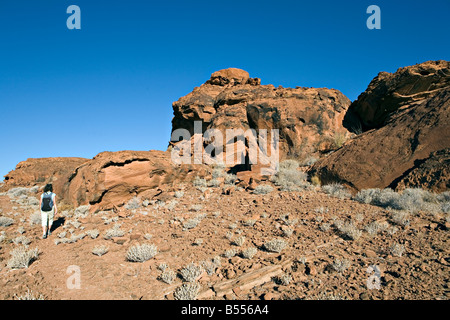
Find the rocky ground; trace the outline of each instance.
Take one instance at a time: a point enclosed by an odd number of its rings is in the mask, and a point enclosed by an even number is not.
[[[275,188],[266,194],[259,194],[243,188],[233,188],[231,194],[225,195],[222,187],[196,187],[187,182],[175,192],[165,192],[152,201],[134,199],[121,211],[103,211],[92,214],[81,207],[76,210],[66,207],[60,208],[52,236],[41,240],[41,228],[38,220],[35,188],[13,194],[3,193],[0,197],[1,214],[0,240],[0,299],[15,299],[28,297],[48,299],[149,299],[156,300],[182,298],[213,299],[428,299],[448,299],[450,295],[449,284],[450,251],[448,213],[419,211],[404,217],[391,210],[355,201],[347,197],[341,199],[327,194],[319,187],[312,187],[302,191],[280,191]],[[39,253],[26,268],[14,269],[11,265],[12,252],[17,247],[38,248]],[[136,244],[153,244],[157,249],[156,255],[143,262],[127,261],[127,251]],[[93,248],[101,245],[108,247],[107,253],[100,256],[93,254]],[[74,276],[78,267],[79,273],[79,289]]]

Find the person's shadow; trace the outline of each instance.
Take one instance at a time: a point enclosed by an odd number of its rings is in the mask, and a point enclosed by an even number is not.
[[[65,221],[65,217],[60,217],[55,221],[53,222],[52,227],[50,231],[52,232],[54,231],[61,226],[64,225]]]

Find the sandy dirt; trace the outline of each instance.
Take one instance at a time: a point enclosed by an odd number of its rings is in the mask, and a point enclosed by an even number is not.
[[[145,207],[117,212],[110,211],[91,214],[84,218],[75,217],[72,211],[58,214],[52,236],[41,240],[41,226],[30,223],[30,215],[38,210],[37,206],[19,206],[6,195],[0,196],[0,216],[13,218],[14,224],[0,227],[4,235],[0,251],[0,299],[16,299],[28,292],[46,299],[149,299],[153,300],[174,299],[174,291],[184,283],[179,271],[192,262],[199,265],[204,261],[220,256],[220,262],[212,273],[203,272],[197,280],[201,287],[198,298],[203,299],[357,299],[446,299],[450,298],[449,281],[450,254],[448,224],[443,216],[422,212],[414,215],[406,226],[395,224],[390,211],[374,206],[329,196],[319,189],[302,192],[286,192],[274,191],[265,195],[257,195],[243,189],[225,196],[220,188],[209,188],[203,193],[190,185],[184,185],[184,195],[178,198],[171,191],[161,194],[162,202],[154,202]],[[19,227],[30,241],[28,248],[39,248],[40,254],[27,268],[14,270],[7,266],[11,251],[20,245],[11,241],[19,236]],[[130,246],[144,243],[155,244],[159,251],[154,258],[141,263],[127,261],[126,254]],[[61,233],[77,235],[94,228],[100,232],[95,240],[88,236],[73,243],[55,243]],[[351,239],[335,227],[338,220],[345,222],[350,221],[363,233],[358,239]],[[168,284],[158,279],[162,271],[158,267],[164,263],[178,274],[174,282]],[[287,245],[281,252],[269,252],[263,244],[275,238],[284,240]],[[387,229],[371,236],[364,228],[373,221],[384,222]],[[106,240],[103,235],[117,223],[125,235]],[[182,224],[201,213],[205,215],[196,227],[186,230]],[[109,251],[103,256],[95,256],[91,249],[100,244],[108,245]],[[79,288],[71,288],[74,274],[69,267],[79,268]],[[249,259],[239,253],[250,246],[257,249],[255,256]],[[404,252],[397,257],[390,248],[396,243],[404,247]],[[235,248],[237,255],[230,258],[224,256],[225,251]],[[241,247],[232,242],[242,236],[246,237]],[[344,267],[336,271],[339,260]]]

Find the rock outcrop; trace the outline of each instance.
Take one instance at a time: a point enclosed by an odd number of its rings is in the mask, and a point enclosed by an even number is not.
[[[318,176],[323,184],[334,182],[341,182],[357,190],[368,188],[387,188],[401,189],[405,187],[428,187],[434,191],[448,190],[448,175],[444,172],[449,172],[448,151],[450,147],[450,70],[450,63],[445,61],[434,61],[399,69],[395,74],[381,73],[370,83],[368,88],[352,105],[346,118],[355,120],[355,114],[368,130],[350,141],[343,147],[327,157],[315,163],[309,173]]]
[[[59,157],[54,158],[31,158],[17,164],[16,168],[5,176],[5,186],[9,188],[17,186],[22,186],[26,187],[35,186],[43,186],[48,183],[52,183],[54,188],[54,192],[59,195],[64,194],[67,190],[69,178],[74,170],[79,166],[89,160],[85,158]]]
[[[195,170],[191,165],[176,165],[172,163],[170,152],[153,151],[131,151],[105,152],[101,153],[89,161],[78,167],[69,179],[69,185],[67,197],[74,206],[91,204],[91,211],[104,210],[119,207],[126,203],[135,196],[145,199],[150,199],[163,189],[178,183],[194,179],[198,174],[202,174],[202,166],[196,166]]]
[[[350,100],[339,91],[334,89],[318,88],[284,88],[271,85],[262,85],[259,78],[250,78],[248,73],[242,70],[233,68],[218,71],[213,73],[210,80],[196,88],[192,92],[173,103],[174,116],[172,122],[172,132],[178,129],[186,129],[192,137],[194,133],[194,121],[201,121],[200,135],[210,128],[220,130],[224,137],[223,145],[227,144],[225,137],[226,129],[253,129],[257,130],[264,129],[279,129],[280,145],[280,158],[290,157],[301,158],[314,153],[324,153],[337,148],[335,142],[337,137],[347,136],[348,132],[342,125],[344,116],[350,104]],[[176,135],[171,142],[173,146],[180,139]]]
[[[347,112],[344,123],[349,130],[358,128],[360,124],[363,130],[382,127],[394,117],[399,109],[406,108],[414,103],[429,99],[443,90],[448,89],[450,85],[450,62],[442,60],[436,61],[429,61],[412,66],[400,68],[394,73],[380,72],[370,83],[365,92],[361,93],[357,100],[352,103]]]

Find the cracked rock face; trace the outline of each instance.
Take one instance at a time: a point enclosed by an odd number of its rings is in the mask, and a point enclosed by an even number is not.
[[[380,73],[370,84],[366,91],[353,103],[347,114],[352,114],[354,120],[355,112],[366,128],[376,127],[361,134],[347,143],[343,147],[327,157],[315,163],[309,173],[318,176],[323,183],[342,182],[356,190],[371,188],[384,188],[389,187],[400,190],[406,187],[423,187],[437,192],[441,192],[449,189],[448,175],[444,172],[449,172],[448,149],[450,145],[450,135],[448,129],[450,125],[450,63],[445,61],[430,61],[418,65],[401,68],[394,74]]]
[[[400,68],[394,73],[380,72],[370,83],[365,92],[361,93],[357,100],[352,103],[349,109],[345,125],[350,129],[355,126],[350,116],[356,116],[361,122],[363,129],[379,128],[387,123],[395,117],[396,112],[415,103],[430,99],[450,87],[450,62],[442,60],[437,61],[429,61],[412,66]]]
[[[338,134],[347,135],[347,131],[342,124],[345,113],[350,104],[350,100],[337,90],[324,88],[284,88],[271,85],[261,85],[259,78],[250,78],[247,72],[242,70],[232,68],[214,72],[209,81],[196,88],[192,92],[173,103],[174,116],[172,122],[172,132],[178,129],[187,129],[192,137],[194,133],[194,121],[202,121],[201,134],[209,129],[216,129],[221,131],[224,136],[227,129],[268,129],[279,129],[280,139],[280,159],[288,156],[299,158],[315,153],[326,152],[332,150],[334,137]],[[178,136],[170,143],[174,144],[178,142]],[[223,145],[228,141],[224,140]]]
[[[70,202],[76,206],[84,204],[91,204],[91,211],[112,209],[123,205],[136,196],[150,199],[164,188],[168,188],[177,183],[192,179],[200,172],[201,168],[193,171],[191,166],[187,165],[175,166],[171,161],[171,156],[169,152],[153,151],[133,151],[103,152],[76,169],[69,181],[68,196]]]

